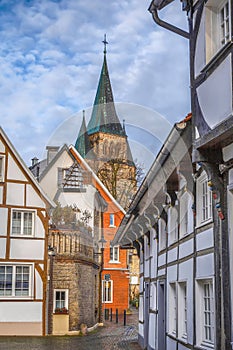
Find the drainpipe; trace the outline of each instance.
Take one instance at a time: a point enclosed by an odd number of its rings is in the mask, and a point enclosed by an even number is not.
[[[148,10],[151,13],[154,20],[158,25],[179,35],[188,39],[190,38],[190,37],[189,33],[175,26],[164,21],[159,18],[157,8],[153,0]]]

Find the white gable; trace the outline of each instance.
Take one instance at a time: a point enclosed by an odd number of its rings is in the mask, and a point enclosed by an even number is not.
[[[0,141],[0,152],[5,153],[5,146],[1,140]]]
[[[14,180],[23,181],[27,181],[27,180],[22,171],[16,163],[10,154],[9,153],[8,160],[8,166],[7,179]]]
[[[26,185],[26,206],[31,206],[40,207],[45,207],[45,204],[41,197],[35,190],[31,185]]]

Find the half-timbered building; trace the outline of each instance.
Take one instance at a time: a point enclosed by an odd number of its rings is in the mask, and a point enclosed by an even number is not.
[[[24,163],[2,129],[0,129],[0,311],[0,335],[45,335],[47,331],[46,302],[47,270],[48,244],[48,231],[49,219],[48,212],[51,207],[55,205],[44,192]]]

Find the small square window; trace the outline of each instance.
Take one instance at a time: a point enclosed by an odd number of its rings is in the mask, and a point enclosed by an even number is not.
[[[67,310],[68,312],[68,289],[55,289],[54,292],[54,312],[57,313],[65,313]]]
[[[12,223],[11,234],[14,235],[19,235],[32,236],[34,233],[34,214],[36,214],[32,211],[27,211],[13,210],[12,213]]]

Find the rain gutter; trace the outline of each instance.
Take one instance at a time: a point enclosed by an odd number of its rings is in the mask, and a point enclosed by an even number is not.
[[[160,26],[177,34],[188,39],[190,38],[190,34],[188,32],[181,29],[171,24],[160,19],[158,15],[157,7],[154,2],[154,0],[153,0],[150,5],[148,10],[152,15],[154,21]]]

